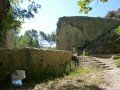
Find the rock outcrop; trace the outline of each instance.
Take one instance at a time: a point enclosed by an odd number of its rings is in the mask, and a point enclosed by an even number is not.
[[[116,27],[120,25],[120,20],[110,19],[103,18],[87,17],[77,16],[73,16],[75,17],[63,17],[59,18],[59,20],[57,24],[57,30],[56,47],[57,49],[62,50],[73,51],[73,48],[75,48],[77,53],[80,53],[89,46],[92,44],[91,48],[93,46],[94,46],[93,44],[101,39],[101,38],[106,36],[107,34],[112,32]],[[93,48],[97,47],[97,44],[95,44],[96,46],[92,48],[91,49],[95,49]],[[90,47],[89,47],[89,51],[90,51]],[[106,53],[110,51],[108,49],[108,51]],[[106,46],[108,45],[106,44],[105,44]],[[100,51],[99,51],[100,53],[102,52]],[[99,50],[101,50],[100,48]]]

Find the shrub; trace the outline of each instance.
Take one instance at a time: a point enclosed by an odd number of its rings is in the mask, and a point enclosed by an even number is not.
[[[118,26],[116,30],[115,28],[115,33],[119,35],[120,35],[120,26]]]
[[[116,65],[118,67],[120,67],[120,57],[118,60],[117,58]]]
[[[88,56],[88,53],[85,49],[82,53],[83,56]]]

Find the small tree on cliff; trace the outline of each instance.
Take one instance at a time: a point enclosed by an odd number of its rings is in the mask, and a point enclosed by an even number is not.
[[[116,11],[109,11],[105,17],[106,18],[119,19],[120,19],[120,8]]]
[[[94,2],[92,1],[97,1],[98,4],[98,1],[103,2],[107,2],[109,0],[79,0],[78,3],[78,5],[80,8],[79,12],[81,13],[85,13],[86,14],[93,9],[92,8],[91,6],[90,8],[90,3]]]

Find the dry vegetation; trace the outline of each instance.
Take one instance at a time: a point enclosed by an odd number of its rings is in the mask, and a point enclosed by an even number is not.
[[[54,79],[53,80],[49,80],[41,83],[40,82],[36,82],[32,81],[26,84],[24,82],[24,85],[20,87],[15,87],[13,86],[9,89],[6,90],[13,90],[11,89],[19,90],[17,89],[22,90],[101,90],[103,89],[99,88],[99,85],[105,82],[104,81],[104,80],[102,76],[103,76],[102,69],[100,68],[93,68],[85,67],[83,68],[77,68],[74,72],[70,72],[70,74],[68,76],[64,75],[63,77]]]
[[[98,87],[98,86],[103,83],[104,83],[104,81],[102,75],[102,69],[100,68],[93,68],[85,67],[83,68],[79,68],[73,72],[72,72],[67,76],[62,77],[64,78],[58,78],[54,80],[50,80],[46,82],[39,84],[33,85],[35,86],[30,89],[34,90],[103,90]]]

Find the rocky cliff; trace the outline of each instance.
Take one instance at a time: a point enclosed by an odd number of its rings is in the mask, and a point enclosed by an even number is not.
[[[119,25],[120,25],[120,21],[119,20],[111,19],[100,18],[98,17],[99,18],[93,17],[87,17],[76,16],[72,17],[63,17],[59,18],[59,20],[57,24],[57,35],[56,44],[56,48],[60,50],[64,50],[73,51],[73,48],[77,49],[76,50],[76,52],[80,53],[85,49],[92,43],[94,43],[102,37],[103,37],[107,34],[111,32],[115,28]]]
[[[109,33],[108,33],[103,37],[102,37],[96,41],[92,43],[91,42],[91,46],[90,44],[86,49],[86,51],[90,54],[116,54],[120,53],[120,36],[115,32],[115,28],[114,30]]]

